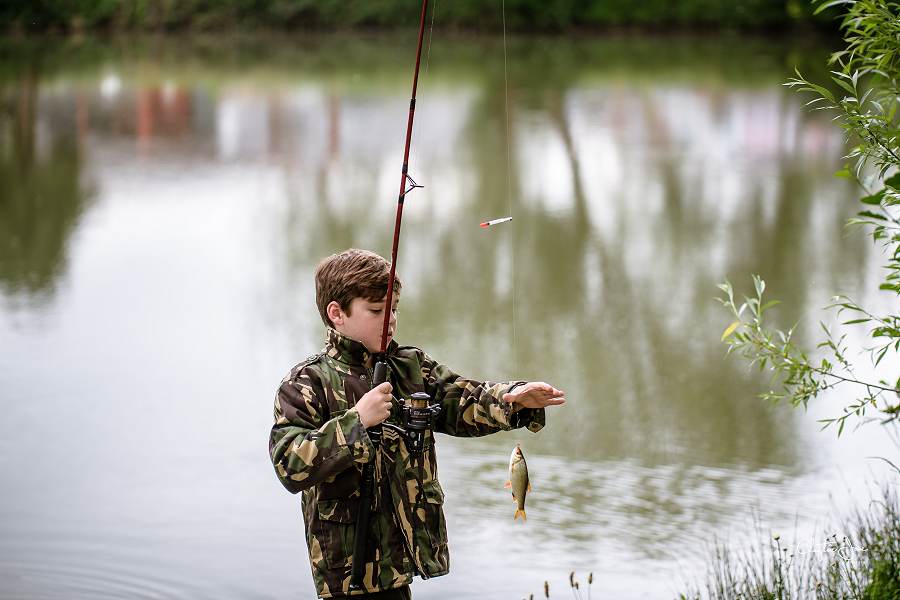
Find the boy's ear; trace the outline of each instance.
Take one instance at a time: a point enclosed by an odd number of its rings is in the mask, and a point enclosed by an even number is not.
[[[337,301],[331,301],[326,307],[326,313],[328,317],[331,321],[333,325],[343,325],[344,313]]]

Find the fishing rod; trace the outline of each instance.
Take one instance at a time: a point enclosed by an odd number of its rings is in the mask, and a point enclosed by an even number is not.
[[[417,89],[428,2],[423,0],[421,11],[411,97],[409,108],[404,151],[391,254],[390,270],[386,295],[380,351],[376,356],[372,387],[376,387],[387,380],[387,367],[386,356],[389,325],[392,312],[392,302],[403,207],[406,194],[421,186],[408,174],[408,165],[415,111]],[[374,454],[364,465],[361,478],[359,510],[355,526],[354,548],[352,558],[350,589],[354,590],[363,589],[362,583],[365,567],[365,553],[368,539],[371,505],[374,498]],[[414,449],[421,453],[424,437],[424,429],[431,425],[439,409],[430,407],[427,394],[413,394],[412,404],[403,410],[409,433],[396,426],[390,427],[398,429],[412,442],[411,453]],[[382,424],[366,430],[375,448],[381,444]]]
[[[380,351],[380,364],[384,365],[383,359],[386,353],[389,324],[392,305],[392,299],[403,207],[406,194],[416,188],[424,187],[417,184],[408,173],[408,164],[415,112],[417,87],[421,58],[421,52],[428,4],[428,0],[423,0],[421,12],[411,98],[409,109],[404,151],[395,221],[391,255],[390,271],[387,290]]]

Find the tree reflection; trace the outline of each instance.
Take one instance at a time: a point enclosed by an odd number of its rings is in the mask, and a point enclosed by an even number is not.
[[[574,402],[559,418],[567,421],[539,438],[541,447],[564,455],[597,458],[636,457],[647,464],[665,464],[683,455],[707,465],[797,465],[792,423],[751,397],[761,384],[760,377],[725,359],[717,337],[721,317],[713,300],[716,282],[733,273],[764,272],[790,304],[807,306],[811,278],[835,257],[832,249],[825,258],[803,251],[805,235],[826,236],[840,230],[843,214],[839,207],[817,208],[828,217],[817,222],[811,217],[826,161],[837,159],[820,148],[805,156],[782,144],[782,135],[803,135],[803,126],[818,127],[803,111],[801,102],[778,91],[780,71],[756,63],[754,75],[766,85],[726,86],[730,66],[717,62],[710,66],[708,53],[677,46],[680,73],[690,73],[690,83],[623,85],[620,80],[592,85],[588,81],[624,71],[606,42],[603,66],[584,66],[599,50],[589,42],[546,45],[538,41],[530,51],[518,53],[507,100],[500,63],[465,63],[466,79],[454,80],[454,87],[475,86],[472,102],[441,114],[456,138],[418,138],[423,148],[415,165],[427,184],[442,184],[437,148],[450,143],[459,176],[445,181],[455,188],[449,218],[428,220],[426,204],[441,203],[441,189],[427,188],[405,212],[400,271],[414,276],[415,285],[406,286],[401,336],[424,346],[460,370],[471,374],[550,379],[566,389]],[[357,131],[369,154],[348,147],[303,167],[317,185],[303,197],[294,194],[284,232],[293,238],[290,278],[305,278],[318,257],[354,244],[388,252],[393,211],[370,195],[386,169],[380,155],[399,153],[399,139],[374,141],[359,127],[361,115],[386,110],[387,100],[376,93],[322,113],[341,120],[340,131]],[[861,244],[847,243],[837,263],[852,271],[865,255]],[[513,225],[484,232],[472,224],[507,213],[512,199]],[[347,173],[370,184],[364,192],[345,185]],[[603,178],[609,153],[620,171]],[[309,141],[334,148],[324,133]],[[842,276],[825,266],[829,278]]]
[[[792,423],[750,398],[760,379],[722,356],[714,284],[729,275],[760,271],[790,304],[807,307],[812,277],[854,279],[865,247],[852,241],[816,247],[816,239],[833,239],[845,216],[840,206],[812,206],[838,153],[821,134],[829,128],[803,112],[801,101],[777,90],[783,74],[779,58],[751,64],[749,83],[701,45],[667,43],[671,56],[628,40],[559,42],[515,40],[507,91],[501,63],[483,58],[500,47],[465,43],[432,50],[443,62],[422,84],[411,172],[427,187],[410,195],[405,209],[400,271],[405,280],[401,341],[418,344],[461,371],[476,376],[546,378],[567,390],[573,402],[535,443],[545,452],[594,460],[635,459],[648,466],[678,463],[758,467],[798,465]],[[199,156],[204,161],[275,165],[283,177],[284,203],[267,213],[279,268],[271,325],[319,342],[317,320],[297,313],[296,302],[308,290],[313,266],[321,257],[352,245],[389,253],[399,167],[407,76],[395,47],[369,41],[349,45],[348,56],[365,58],[366,73],[350,61],[345,69],[325,69],[308,53],[302,74],[275,71],[285,82],[254,92],[226,68],[213,85],[179,82],[177,67],[147,66],[145,72],[167,74],[166,82],[150,78],[117,93],[85,100],[77,93],[39,100],[39,74],[24,75],[3,89],[2,204],[2,283],[5,295],[49,295],[65,265],[66,243],[88,201],[78,140],[88,105],[95,134],[104,140],[133,136],[144,159],[197,152],[195,137],[214,137],[216,151]],[[484,232],[476,223],[512,211],[513,223]],[[195,64],[183,76],[188,80],[198,72]]]
[[[84,109],[80,98],[69,99],[41,98],[40,72],[34,64],[29,64],[17,79],[0,85],[0,180],[3,184],[0,188],[0,291],[10,302],[40,305],[51,300],[67,267],[67,252],[69,240],[89,202],[90,192],[83,179],[83,164],[79,138],[79,111]]]

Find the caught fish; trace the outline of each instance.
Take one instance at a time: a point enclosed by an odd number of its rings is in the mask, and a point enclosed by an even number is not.
[[[521,515],[523,522],[526,521],[525,504],[526,494],[531,491],[527,467],[525,458],[518,443],[511,453],[509,465],[509,479],[504,486],[511,490],[512,497],[517,506],[514,516],[514,521]]]

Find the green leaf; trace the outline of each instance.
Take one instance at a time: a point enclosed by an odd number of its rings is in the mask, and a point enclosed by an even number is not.
[[[851,0],[832,0],[821,5],[814,11],[814,15],[817,15],[822,12],[833,6],[844,4],[852,4]]]
[[[861,198],[860,200],[863,204],[872,205],[880,205],[882,201],[884,194],[885,190],[882,190],[874,194]]]
[[[861,318],[843,322],[842,324],[846,325],[862,323],[868,322],[872,319],[866,318]]]
[[[834,77],[831,79],[850,94],[855,94],[856,91],[853,86],[843,79]]]
[[[762,312],[769,308],[778,304],[780,304],[780,300],[771,300],[760,307],[760,312]]]
[[[882,220],[887,220],[885,216],[869,211],[862,211],[856,214],[861,217],[865,217],[873,219]]]
[[[900,173],[897,173],[888,179],[884,181],[885,185],[886,185],[896,190],[900,191]]]
[[[753,277],[755,290],[758,296],[762,295],[765,289],[765,282],[759,275],[754,275]]]
[[[890,347],[890,344],[886,345],[888,346],[883,347],[879,353],[875,362],[875,366],[877,367],[884,357],[887,351]]]

